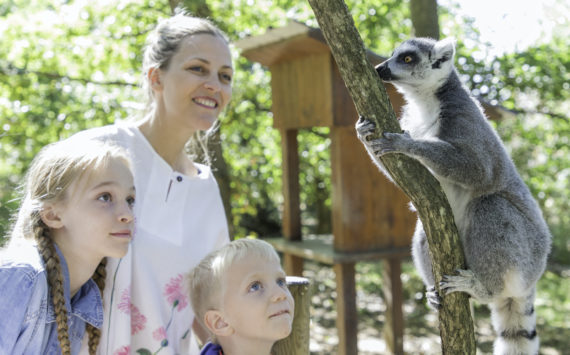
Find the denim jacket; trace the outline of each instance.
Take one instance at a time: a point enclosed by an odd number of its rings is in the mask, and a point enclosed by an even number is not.
[[[45,267],[37,247],[29,245],[6,248],[0,258],[0,354],[52,355],[61,354],[57,333],[57,326],[51,297],[49,292]],[[78,354],[83,336],[85,332],[86,322],[98,328],[102,327],[103,315],[102,301],[98,287],[92,279],[84,284],[70,301],[70,297],[68,268],[59,247],[55,246],[59,256],[64,280],[64,294],[68,316],[69,336],[72,354]]]

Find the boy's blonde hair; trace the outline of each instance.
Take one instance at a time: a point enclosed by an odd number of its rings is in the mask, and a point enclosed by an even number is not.
[[[28,170],[23,191],[23,198],[11,233],[10,244],[15,245],[26,243],[36,244],[44,262],[50,291],[56,317],[58,338],[63,355],[71,354],[68,325],[68,317],[65,305],[63,278],[60,260],[54,245],[49,228],[42,220],[41,214],[47,204],[52,203],[60,203],[69,197],[69,187],[75,181],[97,169],[107,166],[112,159],[122,159],[130,169],[130,161],[125,151],[120,147],[99,141],[79,139],[73,137],[46,146],[35,156]],[[106,259],[102,259],[92,277],[102,293],[105,285],[106,269]],[[100,330],[88,324],[86,329],[89,336],[89,354],[95,354],[100,338]]]
[[[261,258],[268,261],[280,263],[279,256],[271,244],[259,239],[248,239],[247,238],[232,241],[219,249],[210,253],[195,267],[190,272],[187,276],[191,303],[197,319],[204,329],[208,329],[204,321],[206,311],[219,309],[222,301],[223,277],[232,265],[236,262],[245,258],[256,257]],[[209,333],[214,341],[213,334]]]

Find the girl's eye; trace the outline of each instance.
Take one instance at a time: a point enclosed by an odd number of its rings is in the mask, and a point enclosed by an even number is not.
[[[132,208],[134,206],[135,202],[135,198],[133,197],[128,197],[126,200],[129,206],[130,207]]]
[[[104,193],[100,195],[99,194],[98,200],[104,202],[109,202],[113,199],[112,198],[110,193]]]
[[[287,287],[286,280],[285,278],[280,278],[278,279],[277,280],[277,284],[281,287]]]
[[[249,287],[248,291],[251,292],[259,291],[262,287],[261,283],[258,281],[254,281]]]

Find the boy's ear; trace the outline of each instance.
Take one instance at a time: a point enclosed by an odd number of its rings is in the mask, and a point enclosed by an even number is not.
[[[49,204],[44,207],[40,213],[40,216],[43,222],[50,228],[54,229],[58,229],[63,227],[63,223],[56,207],[52,204]]]
[[[204,318],[206,327],[216,336],[218,337],[222,336],[223,337],[232,335],[234,332],[233,328],[224,320],[222,313],[216,310],[210,310],[206,312]]]
[[[158,68],[150,68],[148,72],[148,78],[151,89],[155,91],[161,91],[163,87],[162,85],[161,74],[161,70]]]

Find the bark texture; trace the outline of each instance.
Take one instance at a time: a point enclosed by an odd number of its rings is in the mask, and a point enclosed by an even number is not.
[[[321,29],[330,47],[334,58],[359,114],[375,121],[377,128],[376,137],[385,132],[402,132],[386,92],[378,76],[366,57],[366,50],[344,1],[340,0],[309,0]],[[465,261],[457,230],[449,204],[437,180],[419,162],[400,154],[389,154],[382,158],[383,163],[399,186],[413,202],[423,223],[427,235],[435,279],[440,281],[443,274],[452,274],[457,268],[464,268]],[[442,354],[475,354],[476,350],[472,320],[467,295],[463,293],[454,293],[448,296],[443,297],[442,308],[439,313]]]
[[[411,0],[410,3],[411,18],[415,37],[429,37],[438,40],[439,38],[439,29],[437,7],[437,0]]]

